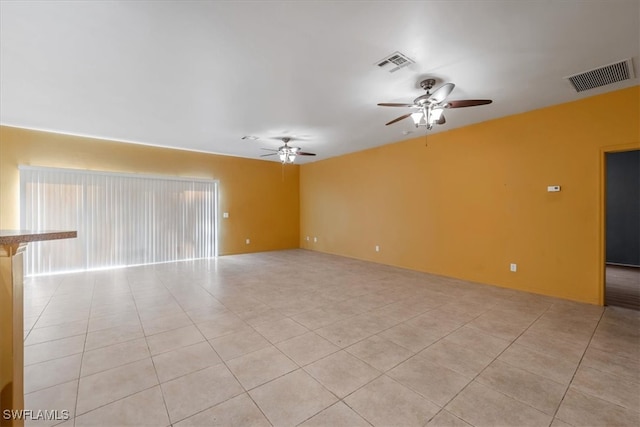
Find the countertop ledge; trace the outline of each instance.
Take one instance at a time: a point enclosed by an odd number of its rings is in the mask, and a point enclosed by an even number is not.
[[[73,238],[77,238],[77,231],[70,231],[48,230],[44,231],[30,230],[0,230],[0,245],[9,244],[15,244],[39,241],[53,240]]]

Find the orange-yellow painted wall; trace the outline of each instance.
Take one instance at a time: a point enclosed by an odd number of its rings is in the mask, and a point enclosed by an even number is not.
[[[229,212],[229,219],[219,219],[219,254],[231,254],[293,248],[299,247],[299,166],[291,165],[284,168],[278,163],[116,142],[0,126],[0,229],[19,228],[19,165],[41,166],[104,171],[202,178],[219,180],[219,212]],[[251,245],[246,245],[245,238],[251,238]]]
[[[300,247],[485,283],[596,304],[602,304],[603,246],[603,157],[606,150],[640,148],[640,86],[428,136],[428,147],[423,137],[301,166],[300,177]],[[547,185],[562,185],[561,193],[547,193]],[[509,271],[510,262],[518,266],[516,274]],[[375,245],[380,245],[380,253],[374,252]]]

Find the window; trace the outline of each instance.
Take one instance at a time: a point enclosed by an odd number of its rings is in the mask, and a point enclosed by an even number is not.
[[[116,267],[212,257],[216,256],[217,194],[217,181],[60,169],[20,167],[21,191],[21,227],[26,229],[47,230],[78,230],[78,239],[31,243],[26,253],[25,275],[49,274],[58,272]]]

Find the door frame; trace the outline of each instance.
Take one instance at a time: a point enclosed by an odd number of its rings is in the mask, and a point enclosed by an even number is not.
[[[599,155],[600,157],[600,192],[599,215],[599,252],[598,256],[599,262],[598,272],[599,276],[598,279],[599,283],[598,290],[598,302],[600,306],[604,306],[606,301],[606,171],[606,157],[608,153],[631,151],[640,150],[640,141],[633,143],[623,144],[601,147]]]

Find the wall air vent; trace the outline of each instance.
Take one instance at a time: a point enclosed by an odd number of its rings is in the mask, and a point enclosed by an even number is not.
[[[381,60],[375,64],[382,69],[388,70],[391,74],[392,73],[415,62],[405,55],[397,51]]]
[[[634,78],[633,66],[631,57],[622,61],[570,76],[566,77],[576,91],[579,92]]]

